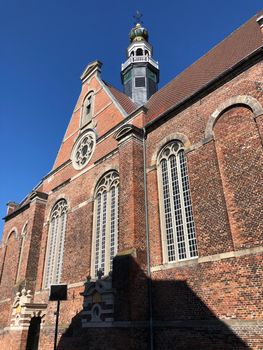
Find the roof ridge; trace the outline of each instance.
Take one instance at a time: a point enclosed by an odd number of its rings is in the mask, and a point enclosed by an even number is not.
[[[262,10],[258,12],[258,13],[251,17],[244,23],[234,30],[223,39],[213,46],[204,54],[197,59],[184,69],[167,83],[163,86],[160,90],[156,91],[156,93],[152,95],[145,105],[147,105],[150,100],[151,102],[152,97],[160,92],[174,82],[175,79],[177,79],[186,72],[192,68],[192,66],[196,64],[204,58],[206,57],[220,45],[230,39],[232,36],[253,19],[258,17],[261,14],[263,14],[263,10]]]

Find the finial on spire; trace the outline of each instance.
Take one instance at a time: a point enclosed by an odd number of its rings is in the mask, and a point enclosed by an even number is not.
[[[143,24],[143,23],[141,19],[143,15],[142,14],[139,10],[137,10],[135,15],[133,17],[135,20],[134,24],[136,25],[137,24]]]
[[[130,42],[135,41],[139,41],[143,40],[148,41],[148,32],[146,28],[142,27],[142,23],[143,23],[141,19],[143,15],[141,14],[139,10],[137,10],[135,15],[133,17],[135,20],[134,25],[135,23],[135,27],[131,29],[130,33],[129,34]]]

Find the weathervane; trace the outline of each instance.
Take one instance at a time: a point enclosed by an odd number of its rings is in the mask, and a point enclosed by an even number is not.
[[[141,25],[143,23],[141,19],[143,15],[141,14],[139,10],[137,10],[135,15],[132,17],[135,19],[135,23],[134,24],[140,23]]]

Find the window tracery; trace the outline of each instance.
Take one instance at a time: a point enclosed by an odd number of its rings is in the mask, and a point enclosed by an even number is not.
[[[95,134],[93,131],[88,131],[83,134],[80,138],[75,145],[73,149],[73,165],[75,169],[82,169],[88,162],[92,155],[95,148],[96,139]]]
[[[158,165],[159,187],[161,215],[162,232],[164,247],[164,258],[165,262],[170,262],[194,258],[198,256],[196,237],[189,183],[187,164],[184,149],[182,143],[178,141],[172,141],[163,148],[158,158]]]
[[[98,183],[95,196],[94,209],[94,234],[92,268],[92,273],[93,277],[96,277],[98,271],[101,270],[102,274],[107,275],[112,269],[112,265],[113,257],[117,254],[118,246],[118,214],[119,210],[118,206],[119,190],[119,177],[117,171],[111,171],[104,176]]]
[[[64,244],[68,207],[67,203],[65,199],[60,199],[55,205],[52,211],[50,221],[47,247],[45,268],[44,281],[44,288],[48,288],[52,284],[56,284],[60,283],[62,271],[63,260]]]

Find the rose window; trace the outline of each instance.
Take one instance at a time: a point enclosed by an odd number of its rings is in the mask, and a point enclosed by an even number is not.
[[[73,152],[73,164],[74,168],[79,169],[83,168],[88,162],[92,155],[95,147],[95,143],[96,141],[94,132],[90,131],[81,136],[81,137],[77,142],[74,147]]]

